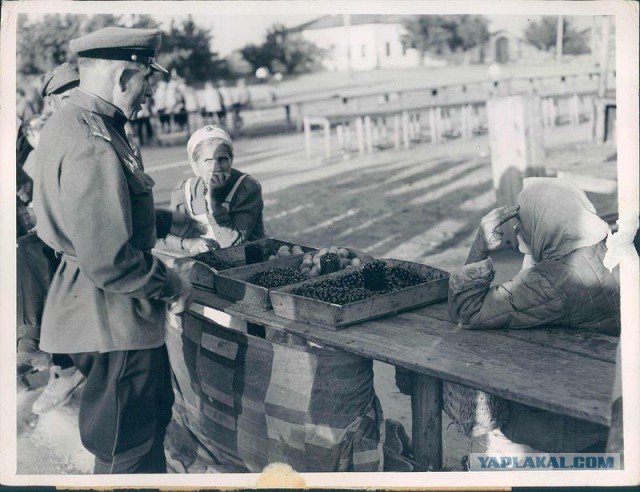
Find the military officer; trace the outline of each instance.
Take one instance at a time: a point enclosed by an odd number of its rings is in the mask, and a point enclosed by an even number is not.
[[[36,152],[36,174],[34,196],[39,236],[59,254],[61,262],[52,279],[43,314],[40,348],[51,353],[67,353],[87,379],[80,404],[79,426],[83,444],[95,457],[94,473],[159,473],[167,471],[163,445],[166,428],[170,421],[173,398],[164,334],[165,308],[177,313],[187,309],[191,285],[149,253],[157,239],[170,232],[180,234],[185,224],[178,215],[154,210],[152,182],[127,140],[124,124],[137,113],[144,98],[150,94],[149,79],[154,71],[166,71],[153,60],[162,37],[160,30],[108,27],[71,41],[70,48],[78,54],[80,86],[72,91],[67,104],[52,116],[42,132]]]

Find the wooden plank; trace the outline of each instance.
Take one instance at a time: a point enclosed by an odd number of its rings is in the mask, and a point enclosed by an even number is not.
[[[413,391],[411,396],[412,414],[412,439],[414,454],[416,461],[430,471],[438,471],[442,469],[443,457],[442,422],[442,384],[440,380],[418,373],[413,373]]]
[[[557,348],[547,347],[497,333],[493,330],[480,332],[460,329],[451,323],[433,319],[426,323],[424,316],[408,313],[356,325],[346,330],[331,332],[307,324],[278,317],[272,312],[260,313],[234,305],[226,310],[231,314],[258,323],[297,334],[313,342],[338,348],[363,356],[403,367],[416,372],[483,390],[501,397],[546,410],[606,425],[610,423],[610,395],[616,365]]]
[[[195,286],[192,291],[192,299],[193,303],[199,303],[204,306],[216,309],[223,310],[229,306],[233,305],[233,301],[224,299],[217,295],[211,290],[203,289]],[[202,316],[204,315],[201,308],[196,304],[192,304],[190,310],[194,310]]]
[[[309,119],[310,118],[304,117],[303,121],[304,133],[306,156],[308,159],[311,158],[311,127]]]
[[[198,286],[213,290],[215,289],[214,277],[212,268],[205,264],[199,261],[194,261],[189,271],[189,280],[194,286]]]
[[[400,140],[401,142],[401,120],[400,115],[395,115],[393,116],[394,126],[394,148],[395,150],[399,150],[401,145]]]
[[[341,151],[343,151],[345,147],[344,130],[343,131],[344,125],[340,124],[336,126],[336,131],[338,146]]]
[[[366,144],[366,148],[368,153],[373,153],[373,141],[372,124],[370,116],[365,116],[364,119],[365,136]]]
[[[324,131],[325,153],[325,158],[329,159],[331,156],[331,132],[330,125],[331,127],[329,120],[324,119],[323,125]]]
[[[514,339],[522,340],[545,347],[555,348],[581,355],[606,362],[615,363],[615,352],[619,339],[618,337],[603,334],[596,331],[576,328],[549,327],[545,328],[510,330],[490,330],[494,334]],[[450,321],[446,301],[415,309],[412,313],[430,318],[434,318],[446,322]]]
[[[584,191],[602,194],[617,194],[618,184],[617,179],[608,179],[585,175],[579,174],[574,172],[558,171],[557,173],[557,177],[567,179],[573,182]]]
[[[360,154],[365,154],[365,146],[363,122],[361,117],[356,118],[356,132],[357,138],[358,150]]]
[[[401,116],[402,120],[402,124],[403,142],[405,150],[410,148],[409,127],[409,115],[407,111],[403,111]]]

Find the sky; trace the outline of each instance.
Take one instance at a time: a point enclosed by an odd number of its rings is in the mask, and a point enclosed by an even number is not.
[[[238,16],[230,15],[221,15],[201,16],[196,21],[204,27],[211,27],[213,34],[212,48],[223,57],[251,42],[258,44],[262,41],[269,27],[276,23],[281,23],[288,27],[293,27],[318,18],[320,14],[290,15],[266,15],[262,14],[251,15],[243,14],[239,23]],[[519,34],[523,33],[529,22],[538,20],[540,16],[504,16],[492,15],[487,17],[490,31],[505,29]],[[573,21],[577,28],[589,27],[591,19],[572,17]]]
[[[203,27],[210,28],[213,34],[212,49],[222,57],[226,57],[234,51],[250,43],[258,44],[262,42],[269,27],[277,23],[283,24],[287,27],[294,27],[322,16],[322,12],[312,13],[280,14],[265,14],[264,4],[254,14],[244,11],[240,14],[217,13],[205,14],[200,13],[193,16],[197,23]],[[489,21],[489,31],[495,31],[505,29],[517,34],[522,35],[528,23],[540,19],[539,15],[520,16],[508,15],[484,15]],[[151,14],[163,27],[169,26],[172,18],[179,21],[188,15],[172,14]],[[592,16],[572,16],[572,20],[576,28],[582,29],[590,26]],[[37,14],[31,14],[35,20],[41,17]]]
[[[234,16],[224,15],[212,17],[209,23],[213,31],[213,48],[222,56],[226,56],[236,49],[241,48],[247,44],[252,43],[259,44],[264,38],[269,27],[276,23],[281,23],[288,27],[293,27],[314,19],[318,17],[317,15],[293,15],[289,16],[275,15],[263,15],[242,16],[242,25],[238,27],[238,22]]]

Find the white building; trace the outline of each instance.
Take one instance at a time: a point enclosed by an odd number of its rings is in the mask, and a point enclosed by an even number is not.
[[[324,49],[326,53],[323,62],[324,68],[330,71],[363,70],[416,67],[420,65],[420,54],[418,50],[406,46],[403,40],[406,30],[403,25],[408,16],[362,14],[360,15],[344,15],[324,16],[291,29],[300,33],[307,40]],[[554,51],[542,51],[525,40],[524,31],[530,23],[539,21],[541,16],[485,16],[490,23],[490,37],[486,42],[471,49],[464,53],[444,53],[439,60],[426,53],[423,59],[423,66],[441,66],[449,63],[496,63],[500,64],[523,63],[540,63],[554,60]],[[585,17],[571,16],[571,23],[582,30],[588,30],[592,45],[593,56],[599,58],[595,51],[601,51],[603,26],[602,16]],[[610,35],[614,39],[613,29],[609,29]]]
[[[414,67],[420,65],[420,55],[417,50],[406,46],[402,40],[405,30],[403,23],[404,16],[390,15],[366,15],[334,16],[324,16],[293,29],[300,32],[304,38],[326,51],[323,64],[326,69],[332,71],[345,71],[349,69],[359,71],[377,69]],[[423,65],[443,65],[447,62],[431,59],[426,57]]]

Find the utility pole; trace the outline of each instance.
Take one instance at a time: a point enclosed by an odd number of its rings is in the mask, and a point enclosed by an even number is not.
[[[346,42],[347,69],[348,71],[349,79],[351,80],[353,75],[352,72],[352,59],[351,48],[350,25],[351,25],[350,18],[350,14],[346,13],[343,16],[343,24],[345,29],[346,35],[345,34]]]
[[[559,15],[557,21],[557,28],[556,51],[556,61],[561,63],[563,51],[563,29],[564,31],[563,15]]]
[[[607,83],[610,61],[610,41],[611,31],[610,16],[602,16],[602,30],[601,49],[600,72],[598,90],[598,97],[604,97],[607,89]]]
[[[608,126],[607,107],[605,100],[607,91],[610,62],[610,50],[611,20],[610,16],[602,16],[601,38],[598,85],[597,97],[594,100],[592,136],[595,141],[604,142],[607,134],[606,126]]]

